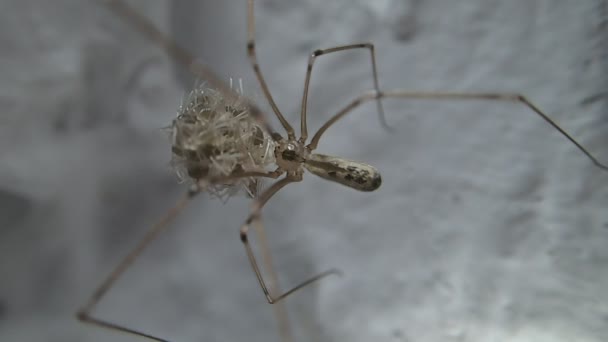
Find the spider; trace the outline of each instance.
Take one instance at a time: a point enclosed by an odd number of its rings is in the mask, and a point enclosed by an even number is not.
[[[273,129],[266,119],[266,115],[257,106],[227,85],[208,68],[196,62],[190,54],[159,31],[151,22],[121,0],[110,0],[105,3],[117,14],[130,23],[169,54],[176,62],[189,68],[195,75],[205,80],[212,90],[195,90],[172,126],[172,149],[174,158],[178,159],[188,177],[192,179],[193,185],[178,203],[149,231],[138,245],[125,257],[96,290],[85,305],[77,313],[77,318],[81,321],[159,341],[166,340],[133,329],[93,317],[91,313],[98,303],[150,242],[158,236],[181,211],[192,198],[204,191],[222,191],[216,187],[244,186],[253,199],[250,213],[240,230],[239,235],[254,274],[269,304],[279,302],[298,290],[327,276],[340,274],[339,269],[331,269],[313,276],[285,292],[276,293],[270,284],[277,282],[265,279],[249,240],[250,227],[263,228],[261,212],[265,205],[279,191],[289,184],[302,181],[305,170],[324,179],[361,191],[368,192],[378,189],[382,182],[380,172],[371,165],[338,157],[315,153],[321,139],[329,128],[365,102],[376,101],[380,122],[386,129],[390,129],[386,123],[381,100],[387,98],[442,100],[477,100],[511,102],[521,104],[544,120],[572,143],[598,167],[604,171],[608,171],[608,166],[602,163],[534,104],[521,94],[495,93],[418,92],[400,90],[382,91],[379,86],[374,45],[370,43],[358,43],[316,50],[310,54],[307,66],[300,115],[300,133],[298,138],[294,128],[285,118],[277,106],[257,62],[255,39],[254,0],[247,0],[247,38],[246,52],[261,89],[274,114],[286,133],[285,137]],[[370,53],[374,90],[357,96],[322,125],[310,139],[307,124],[307,102],[310,81],[315,60],[324,55],[355,49],[366,50]],[[238,141],[245,145],[226,171],[213,173],[214,166],[206,162],[226,152],[206,140],[193,140],[185,132],[190,132],[199,118],[195,115],[188,114],[192,108],[198,108],[201,102],[205,112],[205,118],[216,115],[218,110],[213,104],[221,103],[218,108],[227,110],[227,122],[239,121],[239,129],[252,134]],[[278,180],[263,191],[258,191],[257,182],[261,178]],[[272,152],[261,159],[256,159],[251,152],[253,148]],[[222,136],[232,143],[240,131],[222,132]],[[274,275],[269,261],[265,256],[264,260],[270,274]],[[277,166],[271,172],[265,169],[270,163]],[[255,158],[252,164],[245,163],[247,157]],[[184,133],[189,143],[184,143]]]

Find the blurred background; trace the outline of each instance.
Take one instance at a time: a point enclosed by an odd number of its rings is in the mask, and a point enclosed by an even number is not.
[[[387,119],[396,132],[390,135],[381,128],[372,102],[328,130],[317,151],[374,164],[383,174],[383,186],[374,193],[361,193],[306,175],[303,182],[286,187],[265,208],[264,221],[283,288],[329,267],[339,267],[346,275],[327,279],[286,299],[296,341],[606,341],[608,326],[608,176],[554,130],[522,105],[490,102],[474,103],[386,100]],[[170,169],[170,142],[160,129],[170,124],[185,93],[195,80],[134,29],[94,0],[5,0],[0,2],[0,293],[0,341],[145,341],[140,338],[77,323],[74,314],[105,276],[186,189]],[[314,49],[365,41],[375,43],[382,89],[519,92],[525,94],[602,160],[608,163],[607,70],[607,1],[572,2],[553,0],[380,0],[376,1],[258,0],[256,6],[258,59],[277,104],[297,128],[307,57]],[[237,234],[248,213],[248,199],[234,198],[224,205],[203,195],[195,199],[169,230],[154,242],[95,310],[94,315],[176,341],[279,341],[275,318],[252,273]],[[144,1],[129,2],[224,78],[243,79],[246,93],[267,108],[245,55],[246,1]],[[356,95],[373,87],[368,52],[354,51],[320,57],[315,64],[309,99],[309,130],[313,131]]]

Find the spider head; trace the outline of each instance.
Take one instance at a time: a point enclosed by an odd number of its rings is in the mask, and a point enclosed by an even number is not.
[[[306,159],[311,152],[301,143],[297,141],[293,140],[285,140],[279,142],[276,146],[274,151],[276,163],[280,168],[286,171],[297,171],[302,169],[302,164]]]

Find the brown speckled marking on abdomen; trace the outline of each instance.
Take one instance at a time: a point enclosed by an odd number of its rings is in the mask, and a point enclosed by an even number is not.
[[[341,158],[319,154],[312,154],[304,161],[304,167],[310,172],[322,178],[339,183],[354,189],[367,192],[377,190],[381,184],[381,175],[377,169],[367,164]]]

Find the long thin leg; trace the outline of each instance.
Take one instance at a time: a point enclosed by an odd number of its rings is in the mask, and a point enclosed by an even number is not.
[[[138,336],[145,337],[157,341],[165,342],[167,340],[136,330],[100,319],[91,316],[92,311],[119,278],[133,263],[146,247],[163,231],[167,228],[169,223],[183,210],[192,197],[199,193],[198,189],[190,191],[184,196],[183,196],[175,206],[169,210],[167,214],[156,224],[152,228],[136,246],[116,267],[94,292],[87,302],[76,314],[78,320],[87,323],[110,329],[124,332]]]
[[[265,230],[263,226],[258,224],[254,226],[263,266],[268,276],[270,290],[274,293],[279,292],[281,287],[279,281],[274,265],[272,255]],[[280,337],[280,341],[285,342],[294,342],[293,334],[288,311],[284,303],[278,303],[272,306],[272,309],[278,324],[277,325]]]
[[[263,277],[248,239],[248,233],[251,225],[262,225],[261,218],[261,210],[269,199],[281,189],[288,184],[301,181],[301,176],[295,177],[288,176],[280,180],[275,183],[269,188],[257,199],[253,203],[251,213],[242,227],[240,231],[240,238],[243,243],[252,268],[263,291],[269,303],[273,304],[283,299],[296,291],[325,277],[332,274],[341,275],[340,271],[336,269],[331,269],[314,276],[285,292],[278,295],[274,295],[270,293],[269,287]]]
[[[418,99],[426,99],[431,100],[435,99],[450,100],[484,100],[510,102],[514,102],[523,104],[543,119],[565,137],[590,159],[596,166],[608,172],[608,166],[601,162],[584,147],[562,128],[558,124],[524,96],[519,94],[495,93],[455,93],[433,92],[411,92],[399,90],[382,92],[372,92],[364,94],[356,98],[326,122],[316,133],[308,146],[312,150],[316,149],[320,139],[324,132],[332,125],[354,109],[364,103],[371,100],[379,98],[395,98]]]
[[[587,106],[592,104],[602,99],[603,98],[608,97],[608,91],[603,91],[605,92],[600,92],[589,96],[580,101],[580,104],[584,106]]]
[[[185,67],[196,76],[205,81],[212,87],[216,89],[229,99],[243,98],[240,94],[236,93],[232,88],[223,81],[208,67],[196,61],[192,54],[162,32],[147,18],[139,13],[132,7],[122,0],[104,0],[103,2],[119,17],[133,26],[143,35],[154,43],[164,51],[172,59],[177,63]],[[243,99],[247,102],[251,115],[272,135],[275,140],[279,140],[280,136],[270,125],[261,109],[248,99]]]
[[[371,58],[372,70],[374,85],[374,89],[376,92],[380,92],[378,77],[375,54],[375,48],[373,44],[369,43],[362,43],[360,44],[353,44],[324,49],[316,50],[309,56],[301,108],[301,133],[300,142],[305,143],[308,136],[306,114],[307,116],[307,102],[310,80],[312,73],[313,64],[317,57],[335,52],[343,51],[360,48],[365,48],[369,49]],[[377,107],[381,123],[387,130],[391,130],[386,121],[381,100],[378,97],[377,102]]]
[[[292,126],[287,121],[281,113],[274,100],[265,81],[257,61],[255,45],[255,28],[254,5],[254,0],[247,0],[247,33],[248,37],[247,44],[247,53],[252,67],[265,95],[275,114],[288,134],[288,139],[293,140],[295,139],[295,132]]]
[[[144,237],[131,251],[112,271],[109,275],[98,287],[83,307],[76,313],[77,319],[83,322],[114,330],[120,331],[162,342],[168,341],[157,337],[153,336],[146,333],[90,316],[92,311],[113,286],[118,279],[122,276],[149,244],[157,238],[165,229],[169,227],[169,223],[181,212],[193,197],[200,193],[205,187],[208,181],[202,180],[185,195],[181,198],[177,204],[168,211],[166,215],[151,228]],[[228,181],[236,178],[251,177],[262,177],[277,178],[282,173],[279,169],[275,171],[267,173],[253,172],[244,173],[216,179],[215,181]]]

